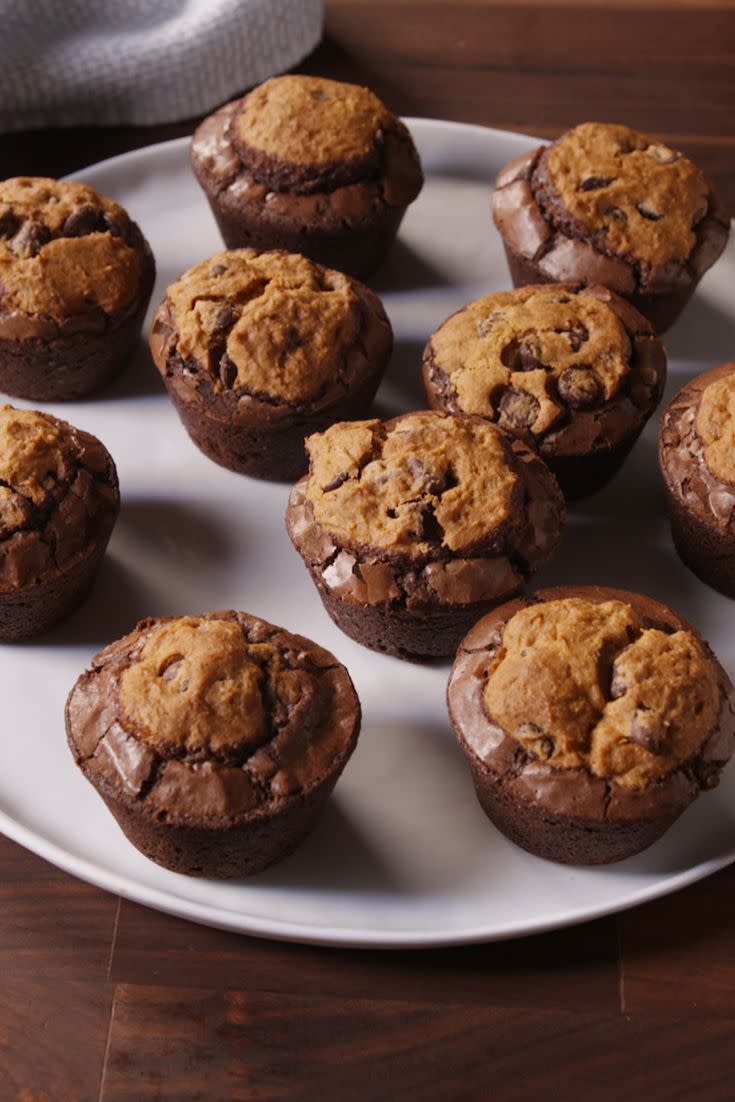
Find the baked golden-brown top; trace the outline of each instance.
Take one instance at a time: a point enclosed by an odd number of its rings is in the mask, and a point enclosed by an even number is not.
[[[368,546],[417,556],[425,553],[436,539],[453,553],[479,544],[507,525],[522,505],[521,481],[509,455],[509,441],[496,427],[481,420],[417,412],[387,424],[376,420],[335,424],[323,433],[310,436],[306,443],[312,465],[306,494],[318,523],[332,537],[355,546]]]
[[[124,313],[135,304],[140,294],[147,263],[143,247],[134,248],[129,239],[132,225],[123,209],[85,185],[42,178],[19,177],[0,182],[0,279],[3,311],[17,310],[29,315],[44,315],[60,323],[68,318],[101,311],[109,317]]]
[[[6,406],[0,407],[0,537],[28,523],[37,512],[48,509],[56,499],[59,487],[75,477],[81,458],[90,470],[102,474],[107,470],[108,455],[98,441],[48,414]]]
[[[595,776],[632,788],[642,788],[677,768],[697,753],[716,724],[720,706],[720,691],[716,665],[693,633],[684,629],[670,632],[644,625],[641,616],[627,603],[613,599],[598,604],[578,597],[527,605],[508,620],[485,687],[484,702],[489,716],[522,745],[529,755],[559,769],[585,768]]]
[[[235,136],[244,144],[280,160],[300,165],[314,165],[364,158],[372,152],[377,133],[393,119],[390,113],[376,96],[365,87],[311,76],[288,75],[269,79],[248,94],[234,124]]]
[[[329,381],[339,378],[347,353],[363,328],[363,296],[378,301],[365,289],[362,298],[353,280],[341,273],[326,269],[297,254],[242,249],[219,253],[195,266],[167,289],[177,335],[177,352],[183,360],[196,360],[210,375],[215,392],[243,386],[252,394],[274,397],[294,404],[314,398]]]
[[[625,126],[611,124],[585,123],[569,131],[544,153],[542,160],[547,178],[569,215],[609,253],[642,261],[656,267],[687,259],[695,244],[694,226],[707,212],[710,194],[708,186],[700,170],[682,154],[652,141],[645,135]]]
[[[718,478],[725,482],[735,483],[735,364],[731,364],[732,372],[727,374],[706,386],[701,395],[695,422],[696,431],[704,447],[704,460],[710,471]]]
[[[158,750],[194,752],[200,750],[217,755],[237,750],[253,752],[268,736],[266,699],[295,703],[303,693],[304,671],[286,668],[282,652],[268,641],[249,642],[237,620],[188,617],[163,622],[149,635],[136,661],[123,672],[120,683],[121,716],[125,726],[135,730],[140,738]]]
[[[621,381],[630,371],[631,343],[620,318],[603,298],[585,289],[560,287],[530,286],[486,296],[475,301],[448,319],[432,336],[428,350],[437,366],[449,377],[457,393],[458,405],[463,411],[497,419],[522,420],[533,434],[543,434],[558,420],[565,407],[586,408],[611,400],[619,392]]]
[[[108,537],[118,509],[117,479],[110,456],[99,440],[48,414],[6,406],[0,407],[0,590],[15,590],[30,585],[62,569],[94,539]]]

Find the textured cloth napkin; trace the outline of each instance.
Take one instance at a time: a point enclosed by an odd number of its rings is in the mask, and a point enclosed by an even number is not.
[[[297,63],[317,44],[321,33],[323,0],[23,0],[0,0],[0,131],[73,124],[153,124],[199,115],[248,87]]]

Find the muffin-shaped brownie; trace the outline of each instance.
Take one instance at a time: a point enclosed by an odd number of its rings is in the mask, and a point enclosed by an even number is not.
[[[279,248],[301,253],[318,262],[364,279],[377,267],[392,244],[407,206],[418,196],[423,180],[419,159],[408,130],[368,88],[309,76],[288,75],[268,80],[242,98],[223,106],[199,126],[193,137],[191,156],[194,173],[206,194],[227,247],[252,246],[261,249]]]
[[[514,285],[572,280],[604,284],[630,301],[662,333],[680,314],[702,275],[723,252],[729,232],[729,214],[719,202],[699,169],[688,158],[623,125],[585,123],[565,133],[552,146],[542,147],[508,164],[498,175],[492,205],[494,219],[503,239]]]
[[[0,640],[13,640],[33,636],[63,617],[79,604],[91,585],[106,548],[120,506],[115,463],[97,438],[45,413],[16,409],[8,405],[0,407]]]
[[[293,488],[287,512],[287,528],[312,577],[328,613],[344,632],[370,648],[411,660],[451,656],[463,635],[483,612],[518,591],[557,546],[563,519],[563,499],[553,476],[539,458],[521,442],[480,417],[426,411],[407,414],[384,423],[377,420],[334,425],[324,433],[309,438],[310,473]]]
[[[155,316],[150,339],[152,356],[184,425],[195,444],[210,458],[227,468],[257,477],[293,481],[306,471],[304,437],[338,420],[364,414],[379,384],[392,349],[392,330],[378,297],[363,284],[293,253],[244,249],[220,253],[192,268],[171,286]]]
[[[664,482],[673,539],[681,558],[701,579],[731,597],[735,597],[735,363],[727,363],[700,375],[682,389],[667,406],[661,419],[659,431],[659,460]]]
[[[314,826],[357,741],[361,708],[347,670],[328,652],[307,639],[238,611],[144,620],[136,629],[98,654],[70,693],[66,708],[67,735],[74,759],[104,800],[129,840],[148,858],[179,873],[230,879],[255,873],[289,854]]]
[[[77,399],[102,386],[124,367],[137,340],[154,282],[155,268],[151,251],[139,229],[122,208],[85,185],[42,178],[21,177],[0,181],[0,390],[22,398],[44,401]]]
[[[635,593],[596,587],[566,587],[541,591],[527,599],[516,599],[492,611],[474,627],[460,645],[447,690],[451,720],[471,768],[478,799],[491,821],[513,841],[540,857],[569,864],[602,864],[626,858],[655,842],[701,791],[715,786],[735,744],[732,686],[720,664],[692,627],[665,606]]]
[[[556,476],[568,500],[597,490],[617,472],[661,397],[666,371],[664,348],[646,320],[624,300],[600,285],[557,284],[527,287],[485,296],[452,315],[432,336],[424,353],[423,373],[428,402],[434,408],[482,415],[535,447]]]

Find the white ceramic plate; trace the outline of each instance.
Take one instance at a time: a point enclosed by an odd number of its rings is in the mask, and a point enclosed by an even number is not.
[[[100,437],[117,460],[123,494],[122,512],[99,581],[85,606],[41,641],[0,648],[5,733],[0,774],[0,827],[9,836],[67,871],[138,902],[213,926],[277,938],[357,946],[426,946],[519,936],[588,919],[669,893],[735,860],[735,767],[728,769],[718,790],[701,798],[656,846],[634,859],[598,870],[564,868],[529,856],[498,834],[476,804],[468,770],[448,723],[443,697],[449,666],[420,667],[371,653],[334,628],[283,528],[287,489],[231,474],[205,459],[187,439],[142,347],[128,374],[94,400],[49,408]],[[361,740],[318,829],[294,856],[250,881],[224,884],[172,874],[149,862],[128,844],[97,795],[73,765],[65,740],[62,710],[67,692],[95,651],[149,614],[188,613],[226,607],[241,608],[311,637],[337,654],[353,675],[365,711]],[[378,398],[382,414],[423,406],[419,375],[420,354],[429,334],[447,315],[474,297],[509,286],[504,258],[487,209],[490,183],[501,165],[531,146],[529,138],[465,125],[415,119],[411,125],[427,174],[427,185],[406,219],[392,259],[377,282],[396,332],[396,352]],[[677,561],[662,510],[652,425],[613,486],[572,511],[559,553],[538,584],[599,583],[641,590],[676,607],[703,630],[731,674],[735,673],[732,603],[702,585]],[[126,154],[76,174],[127,208],[148,236],[159,263],[154,306],[173,277],[222,246],[208,207],[188,169],[186,141],[180,140]],[[666,342],[672,358],[669,393],[699,371],[734,355],[735,246],[729,247]]]

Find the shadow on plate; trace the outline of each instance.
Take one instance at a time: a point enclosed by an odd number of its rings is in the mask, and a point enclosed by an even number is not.
[[[111,382],[100,390],[85,398],[85,402],[93,403],[98,402],[118,401],[124,399],[153,396],[165,393],[164,385],[153,363],[147,343],[147,334],[144,327],[143,335],[137,341],[130,361]]]
[[[103,561],[91,591],[79,608],[41,637],[29,641],[28,645],[42,643],[49,646],[92,645],[100,648],[134,629],[138,621],[148,616],[165,614],[173,610],[165,608],[159,594],[151,587],[145,584],[135,571],[108,553]]]
[[[386,260],[374,277],[369,280],[369,284],[377,294],[382,295],[392,292],[413,291],[447,285],[449,281],[446,275],[434,267],[415,251],[403,240],[399,238],[395,242]]]
[[[357,825],[353,822],[337,796],[333,795],[315,829],[293,854],[276,865],[246,882],[271,888],[298,889],[309,891],[331,890],[337,892],[393,895],[401,889],[400,883]]]
[[[560,545],[554,557],[533,581],[533,588],[556,585],[597,585],[614,587],[642,593],[670,605],[696,624],[701,600],[702,583],[680,562],[672,543],[658,471],[655,441],[647,437],[637,443],[634,455],[609,486],[599,493],[570,506]],[[672,603],[671,594],[677,594]]]
[[[734,354],[733,347],[733,329],[732,314],[723,313],[717,306],[703,296],[695,293],[682,315],[669,332],[664,335],[664,341],[669,359],[705,361],[714,365],[718,363],[732,360]]]
[[[123,502],[113,538],[114,545],[144,556],[147,561],[152,556],[159,556],[173,566],[211,568],[228,563],[242,550],[241,541],[237,541],[211,510],[191,501],[150,497],[134,499],[126,496]]]
[[[673,875],[684,872],[705,862],[732,859],[735,854],[735,817],[730,806],[730,798],[723,792],[716,797],[704,791],[695,802],[673,825],[660,841],[646,851],[629,860],[611,868],[619,868],[632,876]],[[725,779],[720,783],[732,789],[732,782]]]
[[[428,408],[422,381],[421,365],[425,342],[412,340],[396,340],[393,352],[385,377],[379,389],[370,415],[386,419],[409,411]]]
[[[240,549],[213,520],[208,511],[192,503],[159,499],[127,500],[123,503],[111,544],[91,591],[81,607],[37,641],[52,645],[105,644],[133,629],[139,620],[149,616],[183,614],[197,610],[187,606],[188,595],[196,591],[196,578],[226,564]],[[167,579],[165,586],[157,581],[162,575]]]
[[[352,800],[350,764],[316,829],[293,855],[252,881],[273,888],[414,898],[445,893],[481,874],[486,877],[498,837],[475,799],[469,770],[448,724],[432,721],[401,722],[372,720],[364,725],[355,757],[359,757],[360,790]],[[362,821],[371,823],[371,835],[362,828]]]

